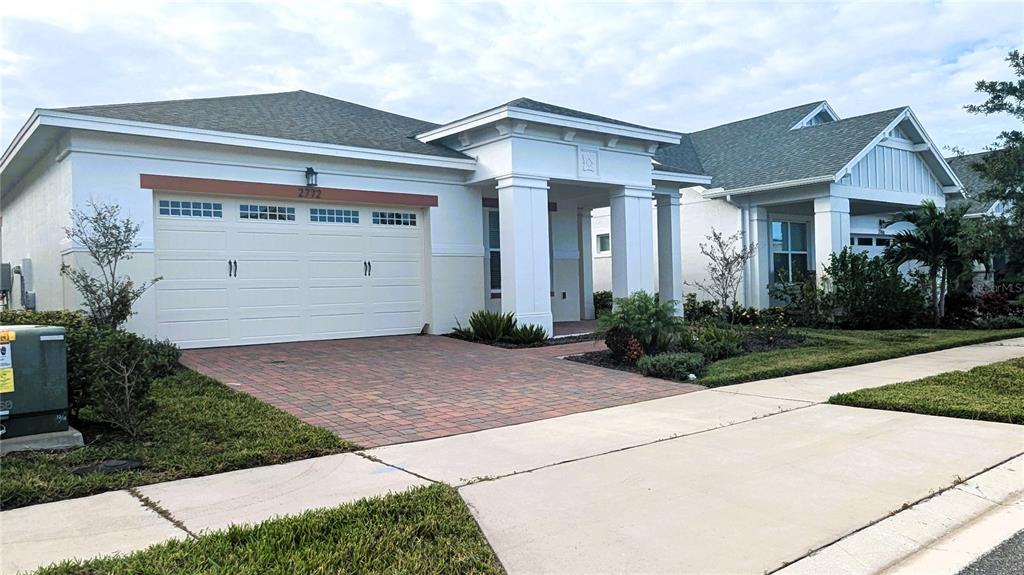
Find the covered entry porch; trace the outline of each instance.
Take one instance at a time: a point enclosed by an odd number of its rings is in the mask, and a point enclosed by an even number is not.
[[[483,191],[486,300],[489,310],[515,313],[519,322],[543,325],[549,334],[564,335],[574,329],[593,328],[592,324],[580,323],[595,319],[593,299],[594,286],[593,255],[598,249],[591,230],[592,210],[607,207],[613,229],[612,288],[615,297],[622,297],[640,290],[658,294],[664,300],[682,301],[682,287],[680,218],[678,185],[669,183],[647,186],[618,186],[533,177],[495,183],[495,189]],[[651,218],[652,205],[658,217]]]

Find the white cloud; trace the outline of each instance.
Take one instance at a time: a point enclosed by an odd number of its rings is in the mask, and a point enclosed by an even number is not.
[[[303,89],[434,121],[454,119],[522,95],[661,128],[692,130],[818,99],[828,99],[844,116],[911,104],[938,143],[979,150],[1012,121],[966,115],[961,106],[979,99],[972,88],[978,78],[1006,78],[1009,71],[1002,59],[1011,48],[1024,46],[1024,5],[1019,2],[971,3],[656,3],[622,4],[567,2],[530,3],[509,0],[501,3],[390,2],[386,3],[262,2],[6,2],[0,10],[0,97],[3,140],[9,140],[33,108]]]

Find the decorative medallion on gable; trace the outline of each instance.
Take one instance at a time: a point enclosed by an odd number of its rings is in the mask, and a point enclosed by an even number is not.
[[[578,155],[578,175],[582,178],[599,178],[598,152],[596,149],[580,148]]]

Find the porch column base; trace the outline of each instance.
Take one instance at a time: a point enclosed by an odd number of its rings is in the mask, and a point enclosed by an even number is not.
[[[654,249],[652,207],[654,186],[626,186],[610,194],[610,230],[612,249],[612,291],[615,298],[626,297],[638,291],[645,291],[650,293],[654,292]]]
[[[548,185],[546,179],[513,175],[498,179],[497,185],[499,200],[501,282],[502,295],[501,308],[504,313],[514,313],[519,325],[533,324],[542,326],[549,335],[553,335],[553,318],[551,308],[551,293],[548,208]]]

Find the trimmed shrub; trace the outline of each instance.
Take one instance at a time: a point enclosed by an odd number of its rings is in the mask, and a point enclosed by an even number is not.
[[[675,336],[683,327],[683,319],[675,315],[676,305],[673,301],[660,302],[652,295],[641,290],[627,297],[616,299],[613,310],[598,319],[598,330],[606,336],[606,344],[615,352],[613,345],[608,343],[608,334],[614,330],[622,331],[636,339],[645,355],[652,355],[666,351]]]
[[[80,409],[89,401],[89,390],[93,377],[94,368],[89,359],[89,345],[98,336],[99,332],[82,312],[69,310],[44,311],[22,310],[2,310],[0,314],[0,325],[47,325],[64,327],[67,359],[68,396],[70,415],[73,420],[77,420]]]
[[[688,379],[690,374],[699,374],[705,365],[705,357],[699,353],[685,352],[678,353],[664,353],[641,357],[637,363],[637,367],[642,374],[649,377],[656,377],[684,381]]]
[[[149,354],[152,348],[151,342],[132,333],[118,330],[105,330],[90,344],[89,355],[90,361],[95,367],[95,378],[92,383],[91,396],[87,412],[88,418],[112,425],[134,438],[140,434],[145,420],[153,410],[153,402],[150,396],[150,384],[166,366],[161,361],[166,358],[158,357],[151,361]]]
[[[525,324],[516,326],[505,340],[515,345],[530,346],[535,346],[544,343],[547,339],[547,333],[543,326],[532,324]]]
[[[699,329],[696,345],[697,350],[709,361],[715,361],[740,354],[743,350],[743,335],[731,328],[717,326],[713,324],[707,324]]]
[[[979,329],[990,330],[1024,328],[1024,317],[1004,315],[1005,316],[996,316],[984,317],[974,320],[974,327]]]
[[[605,333],[604,341],[613,356],[616,360],[630,363],[634,363],[642,353],[642,348],[634,336],[624,329],[616,328],[612,328]],[[640,354],[636,354],[636,350],[640,350]]]
[[[512,312],[506,313],[494,312],[486,310],[479,310],[470,315],[468,322],[473,335],[477,339],[484,342],[491,343],[503,340],[510,336],[517,326],[517,321]]]
[[[595,316],[599,318],[606,313],[611,311],[613,306],[613,296],[611,291],[603,290],[601,291],[593,292],[593,301],[595,312]]]

